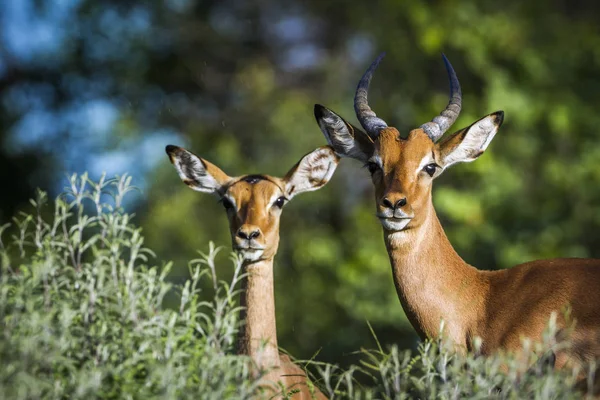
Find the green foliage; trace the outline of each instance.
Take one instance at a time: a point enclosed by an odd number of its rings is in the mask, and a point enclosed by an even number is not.
[[[441,335],[439,340],[422,342],[414,353],[394,345],[385,350],[377,341],[377,350],[361,350],[362,359],[359,366],[351,366],[348,370],[343,371],[329,364],[318,368],[329,393],[334,393],[334,398],[368,399],[372,398],[395,399],[419,398],[424,399],[568,399],[582,398],[582,394],[574,389],[578,381],[579,369],[555,371],[548,357],[548,349],[557,350],[569,345],[568,342],[556,342],[554,338],[557,332],[555,315],[546,330],[543,342],[534,344],[527,340],[523,342],[525,348],[530,351],[527,356],[518,358],[511,354],[500,353],[487,357],[479,356],[477,350],[482,343],[476,338],[474,344],[475,352],[464,355],[456,353],[449,342]],[[358,384],[355,378],[362,374],[368,376],[373,384],[372,388]],[[589,372],[588,377],[593,378],[593,374]]]
[[[32,205],[37,209],[33,214],[21,213],[10,229],[7,224],[0,228],[1,285],[0,290],[0,360],[0,398],[13,399],[58,398],[127,398],[132,399],[167,398],[236,399],[272,397],[261,390],[258,384],[262,370],[254,377],[251,359],[233,354],[233,344],[238,328],[237,285],[241,278],[241,261],[232,255],[232,281],[220,281],[217,276],[217,249],[211,244],[207,253],[189,263],[190,278],[176,287],[166,281],[171,265],[151,266],[152,252],[144,246],[144,238],[122,207],[123,196],[131,189],[129,177],[92,182],[84,175],[71,177],[69,191],[54,202],[53,212],[46,218],[47,197],[41,190]],[[578,371],[554,371],[544,357],[537,359],[533,354],[543,354],[550,348],[555,350],[566,343],[555,343],[556,327],[552,319],[542,345],[525,344],[536,352],[520,360],[505,354],[489,357],[477,356],[478,342],[474,343],[475,352],[466,356],[455,353],[443,339],[420,344],[415,354],[393,345],[384,349],[368,326],[377,343],[377,350],[359,350],[359,364],[345,368],[313,360],[308,362],[317,385],[330,399],[402,399],[413,398],[468,399],[564,399],[581,397],[573,389]],[[165,296],[177,297],[176,305],[173,309],[163,307]],[[294,399],[295,391],[281,387],[280,397]],[[11,238],[1,241],[3,233]]]
[[[165,279],[171,267],[169,263],[160,268],[148,264],[153,252],[145,247],[141,231],[130,222],[132,216],[122,211],[123,196],[131,189],[129,177],[92,183],[85,175],[72,177],[69,192],[54,202],[54,214],[48,219],[42,217],[47,195],[40,191],[34,204],[37,214],[24,214],[14,219],[15,233],[0,253],[2,257],[0,304],[2,332],[0,343],[0,399],[62,398],[198,398],[199,393],[205,399],[248,398],[256,389],[256,385],[249,377],[249,359],[231,355],[237,324],[237,311],[234,300],[236,279],[231,284],[217,281],[214,264],[215,249],[190,263],[190,278],[182,287],[174,288]],[[202,302],[199,297],[199,282],[210,280],[215,295]],[[176,309],[163,309],[163,298],[176,290],[179,304]],[[236,271],[240,271],[240,262],[236,260]]]

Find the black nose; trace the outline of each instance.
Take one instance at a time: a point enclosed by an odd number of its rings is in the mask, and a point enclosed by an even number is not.
[[[255,230],[250,232],[246,232],[241,229],[237,231],[237,236],[243,239],[244,239],[250,240],[260,236],[260,234],[259,230]]]
[[[405,206],[407,202],[407,200],[406,198],[402,198],[396,202],[395,208],[399,208]]]
[[[384,198],[382,201],[382,202],[385,207],[393,209],[394,207],[394,206],[391,201],[387,198]]]
[[[395,206],[388,198],[384,198],[382,201],[383,205],[388,208],[393,209],[394,209],[402,207],[407,204],[407,200],[406,197],[399,200],[395,203]]]

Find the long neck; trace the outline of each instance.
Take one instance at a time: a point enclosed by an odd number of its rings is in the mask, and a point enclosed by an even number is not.
[[[454,341],[466,346],[465,342],[484,307],[485,294],[487,287],[484,276],[476,269],[468,264],[456,253],[444,232],[429,198],[425,219],[419,226],[400,232],[390,234],[385,232],[385,240],[393,271],[395,285],[403,308],[410,322],[422,338],[438,336],[442,319],[444,322],[444,334]]]
[[[260,368],[271,368],[279,365],[280,360],[278,350],[276,327],[273,272],[273,259],[267,260],[244,265],[244,272],[247,274],[242,283],[241,305],[243,309],[241,316],[243,323],[239,338],[239,354],[249,355]]]

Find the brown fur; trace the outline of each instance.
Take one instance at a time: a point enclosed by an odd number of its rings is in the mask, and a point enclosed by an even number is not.
[[[450,244],[438,219],[432,203],[432,181],[446,168],[456,163],[473,161],[483,153],[503,122],[504,114],[501,110],[491,114],[435,143],[421,128],[413,130],[403,139],[395,128],[385,126],[369,133],[375,140],[369,141],[366,133],[352,126],[334,112],[320,105],[315,105],[315,117],[328,142],[341,155],[367,163],[374,183],[377,215],[382,223],[385,242],[392,267],[395,286],[402,306],[409,320],[422,339],[437,337],[444,321],[444,334],[462,351],[471,349],[475,336],[482,339],[481,353],[488,354],[500,350],[515,352],[525,359],[521,340],[526,337],[539,342],[553,312],[558,316],[557,341],[570,334],[571,348],[553,351],[555,367],[576,366],[600,358],[600,259],[559,259],[534,261],[499,271],[480,271],[463,261]],[[561,312],[568,306],[572,310],[567,322]],[[598,371],[596,390],[600,389],[600,367]],[[581,388],[587,389],[583,379]]]
[[[240,317],[245,321],[239,340],[239,353],[251,356],[259,368],[271,371],[263,378],[276,392],[280,390],[275,383],[280,382],[289,390],[296,389],[301,391],[292,396],[293,399],[324,399],[325,397],[317,388],[308,386],[305,372],[290,360],[289,356],[279,353],[276,328],[273,271],[273,260],[278,250],[279,238],[279,224],[281,211],[270,207],[269,200],[276,196],[283,196],[284,182],[279,178],[266,176],[267,179],[251,184],[244,181],[242,177],[227,187],[227,194],[235,199],[238,209],[236,213],[228,213],[232,240],[234,248],[241,239],[235,234],[240,228],[259,229],[261,234],[255,241],[265,249],[260,261],[244,265],[244,270],[248,275],[243,284],[243,291],[241,297],[241,304],[245,309]]]
[[[281,179],[267,176],[268,180],[262,180],[252,184],[245,182],[242,177],[229,186],[226,192],[235,199],[238,207],[235,213],[228,214],[231,235],[234,249],[241,240],[235,233],[242,227],[249,230],[258,229],[262,233],[256,240],[257,244],[264,246],[265,250],[263,254],[264,259],[273,259],[278,250],[279,238],[279,225],[281,210],[270,207],[269,200],[276,196],[284,196]]]
[[[238,353],[250,356],[254,361],[258,369],[267,372],[263,377],[264,389],[269,393],[268,398],[281,391],[278,382],[286,388],[284,393],[288,393],[293,390],[300,390],[290,398],[299,400],[312,399],[323,399],[327,398],[314,386],[308,384],[308,379],[305,372],[286,355],[278,352],[276,327],[273,276],[273,259],[253,263],[244,267],[248,276],[243,283],[243,291],[241,297],[241,306],[246,307],[241,316],[245,323],[240,333],[238,345]]]
[[[244,259],[243,272],[247,275],[242,282],[241,306],[244,308],[240,317],[245,323],[239,335],[238,354],[249,355],[257,366],[256,374],[263,372],[262,384],[267,398],[278,397],[297,390],[290,398],[302,400],[327,398],[310,382],[305,372],[286,355],[279,353],[277,340],[273,272],[273,259],[277,252],[279,241],[279,223],[282,210],[273,203],[279,197],[290,198],[297,193],[317,189],[327,183],[339,159],[330,148],[324,147],[306,155],[283,179],[266,175],[247,175],[232,179],[215,165],[175,146],[168,146],[167,152],[185,184],[197,190],[216,193],[225,201],[232,200],[234,204],[227,211],[233,248],[243,251],[247,246],[264,249],[257,259]],[[258,236],[246,240],[239,232],[247,234],[258,232]],[[280,383],[286,389],[281,393]]]
[[[411,131],[407,140],[398,140],[398,133],[393,127],[383,130],[374,146],[383,162],[383,171],[374,174],[377,210],[381,211],[383,198],[388,197],[392,202],[405,196],[408,200],[403,210],[414,217],[403,232],[384,232],[385,240],[392,265],[396,288],[403,307],[410,321],[422,338],[438,336],[441,319],[445,320],[445,332],[459,346],[469,348],[471,338],[478,336],[483,339],[483,353],[489,353],[501,349],[517,351],[521,346],[521,339],[526,337],[539,341],[552,312],[561,313],[565,306],[570,306],[576,325],[571,337],[574,346],[568,357],[582,362],[600,357],[600,259],[558,259],[533,261],[500,271],[481,271],[469,265],[459,257],[447,239],[433,208],[431,190],[432,178],[422,172],[416,173],[419,162],[429,153],[438,161],[442,152],[450,151],[446,146],[456,146],[460,141],[450,139],[436,145],[419,129]],[[559,319],[559,323],[564,327],[565,320]]]

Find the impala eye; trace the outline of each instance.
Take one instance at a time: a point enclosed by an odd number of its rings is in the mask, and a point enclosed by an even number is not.
[[[373,162],[368,162],[365,166],[367,167],[371,175],[373,175],[376,171],[380,170],[380,166],[377,163]]]
[[[225,197],[224,196],[221,200],[221,201],[223,205],[226,210],[229,210],[234,208],[234,204],[228,199]]]
[[[274,207],[275,206],[281,209],[285,203],[286,199],[286,198],[282,196],[283,197],[279,197],[274,203]]]
[[[431,177],[435,174],[436,170],[439,166],[437,164],[433,163],[427,165],[422,169]]]

